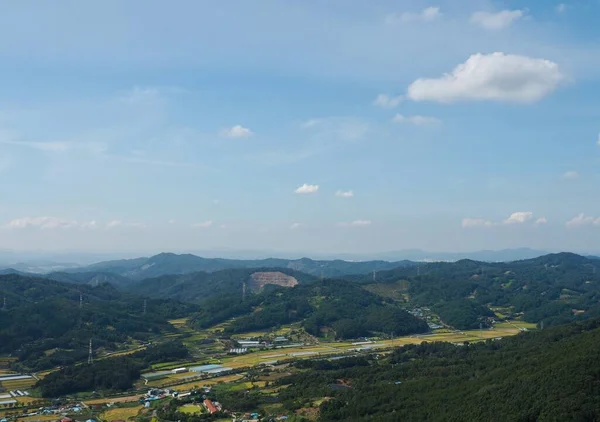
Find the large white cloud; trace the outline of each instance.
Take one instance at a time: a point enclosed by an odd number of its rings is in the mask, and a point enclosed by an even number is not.
[[[548,220],[544,217],[540,217],[533,221],[534,216],[532,212],[526,211],[513,212],[508,218],[507,218],[499,222],[496,222],[481,218],[463,218],[460,225],[464,228],[488,228],[503,225],[519,225],[527,223],[532,223],[536,225],[546,224]]]
[[[538,101],[552,92],[565,78],[557,64],[549,60],[497,52],[490,54],[472,54],[467,61],[455,67],[452,72],[441,77],[432,79],[422,78],[415,81],[409,86],[407,96],[414,101],[435,101],[445,103],[468,100],[483,100],[528,103]]]
[[[524,16],[524,12],[521,10],[505,10],[495,13],[480,11],[473,13],[471,17],[471,22],[484,28],[490,30],[499,30],[507,27],[517,20]]]
[[[319,189],[319,185],[310,185],[305,183],[299,187],[295,190],[295,193],[302,194],[316,193]]]
[[[249,128],[241,126],[242,125],[235,125],[235,126],[225,129],[221,131],[221,135],[225,137],[232,138],[244,138],[252,136],[254,134]]]

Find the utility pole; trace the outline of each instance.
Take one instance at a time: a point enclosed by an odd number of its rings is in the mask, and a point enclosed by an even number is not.
[[[375,283],[376,279],[376,275],[377,273],[374,269],[373,274],[373,280]]]
[[[88,364],[93,364],[93,352],[92,345],[92,341],[91,337],[89,343],[88,360]]]

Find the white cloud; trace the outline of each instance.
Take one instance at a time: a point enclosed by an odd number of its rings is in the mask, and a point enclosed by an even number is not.
[[[317,185],[310,185],[306,183],[296,189],[294,193],[302,194],[306,194],[315,193],[319,190],[319,186]]]
[[[402,101],[404,97],[402,95],[393,97],[386,94],[379,94],[374,101],[373,105],[383,108],[393,108],[397,106]]]
[[[109,229],[113,229],[118,227],[127,228],[134,228],[143,229],[147,227],[144,223],[136,222],[124,222],[120,220],[112,220],[106,224],[106,228]]]
[[[195,228],[208,228],[212,226],[213,225],[213,221],[211,220],[193,224],[192,227]]]
[[[439,78],[430,79],[424,78],[418,79],[409,86],[407,96],[414,101],[435,101],[445,103],[464,100],[484,100],[529,103],[539,100],[551,93],[565,78],[556,63],[548,60],[497,52],[490,54],[475,54],[470,56],[466,62],[456,66],[450,74],[446,74]]]
[[[345,191],[341,190],[337,190],[339,191],[336,191],[335,196],[347,198],[354,197],[354,194],[352,190]]]
[[[521,10],[505,10],[495,13],[480,11],[473,13],[471,17],[471,23],[478,25],[489,30],[498,30],[503,29],[509,26],[517,20],[522,18],[525,13]]]
[[[347,222],[342,222],[338,223],[338,226],[343,227],[362,227],[369,226],[373,223],[369,220],[353,220],[355,221]]]
[[[63,141],[48,141],[44,142],[12,140],[0,140],[0,144],[13,145],[34,149],[45,152],[60,153],[68,152],[74,150],[83,150],[92,153],[103,153],[106,149],[105,144],[97,142],[85,142]]]
[[[177,223],[175,222],[177,221],[173,219],[169,219],[167,223],[170,225]]]
[[[572,228],[593,224],[594,225],[600,225],[600,217],[585,216],[584,212],[580,214],[565,223],[567,227]]]
[[[533,212],[514,212],[506,219],[499,222],[500,223],[480,218],[463,218],[461,225],[464,228],[489,228],[494,226],[503,225],[524,224],[530,222],[533,218]],[[535,222],[535,224],[543,224],[547,222],[546,217],[539,217]]]
[[[221,229],[226,229],[228,226],[226,224],[222,224],[218,227]]]
[[[510,217],[505,220],[504,219],[504,224],[522,224],[532,219],[533,217],[533,213],[531,212],[513,212]]]
[[[571,180],[576,179],[580,176],[579,175],[577,171],[567,171],[561,176],[565,179],[569,179]]]
[[[80,222],[74,220],[70,220],[47,216],[40,217],[24,217],[12,220],[3,226],[4,228],[13,229],[39,228],[44,229],[69,229],[74,228],[89,229],[93,229],[97,227],[96,221]]]
[[[555,10],[557,13],[561,13],[565,12],[567,7],[566,4],[562,3],[561,3],[556,6]]]
[[[484,219],[478,218],[463,218],[461,225],[464,228],[473,228],[486,227],[490,227],[494,225],[495,224],[490,221],[488,221]]]
[[[295,230],[300,228],[301,227],[303,226],[301,225],[303,224],[295,222],[297,223],[293,223],[290,227],[291,230]]]
[[[405,23],[414,22],[430,22],[440,18],[442,14],[439,7],[428,7],[417,13],[411,12],[406,12],[398,14],[397,13],[391,14],[386,17],[386,23],[389,24]]]
[[[434,117],[417,115],[411,116],[405,116],[401,114],[396,114],[392,120],[395,123],[403,123],[412,124],[418,126],[432,125],[439,124],[440,120]]]
[[[221,136],[227,137],[230,138],[245,138],[254,135],[254,133],[248,128],[244,127],[240,125],[235,125],[235,126],[225,129],[221,131]]]

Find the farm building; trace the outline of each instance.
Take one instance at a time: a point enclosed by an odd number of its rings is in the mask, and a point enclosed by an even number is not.
[[[176,368],[171,370],[171,373],[176,374],[188,372],[188,369],[184,367],[180,367],[182,368]]]
[[[207,399],[205,399],[203,403],[205,407],[208,411],[211,415],[212,414],[218,411],[216,407],[214,405],[211,400]]]
[[[190,371],[195,372],[214,374],[218,373],[232,370],[233,369],[228,367],[224,367],[221,365],[213,364],[209,364],[207,365],[203,365],[189,368]]]

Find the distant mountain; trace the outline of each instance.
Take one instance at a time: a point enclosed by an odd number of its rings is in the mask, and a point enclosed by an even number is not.
[[[210,302],[216,297],[226,297],[231,301],[242,300],[243,286],[245,282],[249,293],[262,289],[267,284],[274,284],[286,286],[291,286],[317,281],[314,276],[287,268],[283,269],[270,268],[266,269],[260,268],[254,269],[234,268],[212,272],[197,272],[186,274],[171,274],[130,283],[125,289],[139,295],[155,298],[165,298],[202,303]]]
[[[547,251],[536,250],[528,248],[518,248],[514,249],[492,250],[485,250],[469,252],[431,252],[415,249],[404,250],[374,255],[373,257],[386,260],[397,260],[401,259],[406,260],[424,262],[444,261],[451,262],[467,259],[486,262],[504,262],[535,258],[547,254]]]
[[[405,267],[415,265],[409,261],[399,261],[395,262],[379,261],[354,262],[341,260],[323,261],[317,261],[307,258],[293,260],[273,258],[258,260],[239,260],[216,258],[204,258],[189,254],[162,253],[151,257],[101,262],[84,267],[66,270],[67,273],[111,273],[134,280],[139,280],[167,275],[179,275],[202,271],[207,272],[213,272],[228,269],[257,268],[285,268],[306,273],[314,276],[337,277],[349,274],[365,274],[375,271],[387,270],[400,267]]]
[[[547,326],[567,323],[575,319],[583,319],[600,316],[600,261],[569,253],[558,253],[520,261],[493,263],[465,259],[455,262],[445,262],[423,263],[411,268],[401,268],[378,272],[375,284],[370,276],[361,275],[347,276],[347,280],[375,286],[368,288],[373,291],[389,291],[391,286],[397,286],[398,292],[405,294],[413,305],[431,307],[445,322],[459,329],[477,328],[489,314],[489,306],[502,308],[502,315],[518,315],[530,322],[544,322]]]

